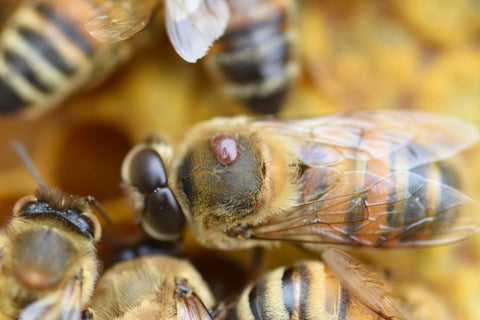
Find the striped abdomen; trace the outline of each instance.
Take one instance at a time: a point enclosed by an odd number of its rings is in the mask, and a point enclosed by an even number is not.
[[[288,320],[292,319],[305,320],[352,320],[383,319],[360,302],[346,290],[322,263],[314,261],[303,261],[289,268],[281,267],[266,274],[255,283],[244,290],[235,307],[228,311],[223,319],[254,320]]]
[[[90,2],[85,0],[77,1],[55,1],[46,0],[35,2],[26,2],[16,10],[4,28],[0,37],[0,113],[7,113],[17,112],[28,109],[35,112],[59,103],[74,91],[92,79],[96,75],[101,75],[127,56],[126,49],[117,45],[99,43],[88,34],[84,27],[84,23],[91,15],[94,8]]]
[[[381,183],[376,183],[360,196],[352,197],[350,201],[345,203],[346,209],[349,213],[341,229],[360,245],[365,246],[386,247],[436,245],[457,241],[454,230],[457,224],[466,224],[465,220],[462,216],[462,207],[468,200],[461,192],[454,190],[460,187],[460,181],[454,166],[446,162],[436,162],[409,169],[406,162],[397,157],[392,156],[390,160],[390,168],[377,167],[374,162],[359,170],[364,172],[366,182],[370,179],[368,175],[371,173],[381,177],[386,177],[388,183],[384,184],[385,191],[379,191]],[[353,183],[349,192],[355,193],[355,183]]]
[[[294,32],[292,22],[293,1],[287,0],[230,0],[231,18],[225,34],[214,46],[211,53],[208,57],[208,63],[219,81],[224,87],[225,92],[243,104],[259,112],[270,113],[277,111],[284,103],[291,84],[296,74],[297,66],[294,50]]]

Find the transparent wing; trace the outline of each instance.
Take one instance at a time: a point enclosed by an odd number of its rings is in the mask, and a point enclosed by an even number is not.
[[[213,320],[213,318],[206,307],[201,300],[183,278],[176,281],[176,289],[177,311],[177,320]]]
[[[385,319],[396,320],[402,320],[406,319],[390,292],[391,290],[386,282],[380,275],[346,253],[330,246],[322,255],[323,260],[339,280],[342,285],[354,296],[373,311]]]
[[[86,22],[85,27],[90,34],[98,40],[104,42],[115,42],[124,40],[129,38],[141,31],[147,26],[157,5],[159,0],[108,0],[96,9],[92,18]]]
[[[403,162],[405,169],[413,168],[421,165],[450,157],[478,141],[478,129],[474,126],[452,116],[413,111],[358,111],[349,113],[305,120],[296,120],[262,119],[252,121],[251,126],[282,133],[294,140],[296,145],[295,154],[307,165],[313,167],[333,166],[341,163],[351,167],[350,169],[360,161],[367,162],[375,161],[379,174],[384,167],[390,167],[392,157]]]
[[[457,153],[478,140],[478,132],[476,128],[454,117],[411,111],[369,111],[330,116],[323,118],[300,120],[263,119],[253,120],[249,125],[257,130],[270,131],[283,134],[294,148],[293,152],[303,166],[302,197],[299,204],[283,215],[276,216],[256,226],[241,226],[229,231],[230,235],[250,238],[379,247],[412,246],[433,246],[458,241],[478,231],[480,226],[480,218],[477,205],[464,194],[448,185],[448,179],[429,180],[429,174],[420,174],[426,164],[444,159]],[[440,169],[442,175],[454,174],[451,169]]]
[[[209,48],[215,40],[222,36],[227,26],[230,17],[228,5],[225,0],[165,0],[166,26],[168,35],[173,46],[178,54],[185,60],[189,62],[195,62],[206,54]]]
[[[284,215],[272,218],[257,226],[242,226],[230,231],[230,235],[250,238],[261,239],[335,244],[355,246],[384,247],[417,246],[431,246],[456,242],[477,232],[480,227],[479,208],[475,202],[459,191],[439,182],[433,181],[411,172],[395,172],[384,177],[362,171],[341,172],[332,168],[322,169],[318,168],[312,175],[304,191],[305,202],[299,204]]]
[[[62,292],[55,292],[26,306],[22,311],[18,319],[21,320],[37,320],[41,319],[58,320],[81,320],[81,312],[82,304],[81,300],[82,294],[82,283],[80,279],[76,279],[66,286]]]

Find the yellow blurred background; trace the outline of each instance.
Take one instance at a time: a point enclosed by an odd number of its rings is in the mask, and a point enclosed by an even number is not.
[[[480,2],[472,0],[395,0],[374,1],[370,0],[298,1],[299,55],[301,62],[301,74],[286,106],[280,112],[280,116],[313,116],[355,109],[409,108],[453,114],[480,125]],[[219,93],[218,85],[209,81],[201,64],[187,64],[174,53],[165,35],[159,34],[152,45],[137,52],[128,63],[115,72],[104,84],[78,93],[61,106],[35,119],[9,117],[0,119],[0,219],[6,221],[16,200],[34,190],[37,185],[10,146],[12,140],[22,141],[27,147],[41,175],[48,185],[58,187],[70,193],[95,196],[126,234],[132,224],[131,213],[120,189],[120,165],[127,151],[152,131],[159,131],[174,142],[179,143],[187,129],[197,122],[219,115],[254,114],[247,109],[234,105]],[[433,306],[425,319],[479,319],[480,308],[480,235],[460,244],[440,248],[416,250],[354,252],[386,275],[408,295],[425,297],[424,291],[432,293],[438,300],[429,303]],[[480,145],[464,153],[463,166],[469,187],[468,194],[475,199],[480,199]],[[267,268],[291,261],[293,257],[309,256],[287,245],[267,253]],[[186,241],[195,260],[207,260],[218,253],[200,251],[189,234]]]

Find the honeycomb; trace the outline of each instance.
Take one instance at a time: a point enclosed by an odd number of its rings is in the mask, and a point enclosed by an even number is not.
[[[409,108],[454,114],[480,126],[480,2],[465,0],[452,1],[432,0],[342,1],[308,0],[298,2],[299,48],[302,70],[293,92],[284,108],[280,112],[281,116],[315,116],[355,109]],[[115,227],[105,226],[105,237],[99,251],[105,258],[118,243],[134,243],[141,235],[134,225],[131,212],[120,190],[120,165],[127,151],[152,131],[159,131],[173,142],[180,142],[186,130],[195,123],[220,115],[254,114],[247,109],[232,104],[218,92],[218,84],[211,82],[200,64],[187,64],[176,55],[164,35],[159,35],[158,41],[136,52],[129,62],[117,70],[102,84],[77,93],[60,106],[34,119],[6,117],[0,119],[0,218],[3,224],[9,219],[14,202],[34,190],[37,184],[10,146],[15,139],[26,145],[41,176],[49,186],[54,186],[73,194],[94,195],[115,222]],[[475,236],[469,240],[452,246],[436,248],[387,251],[353,251],[379,270],[386,273],[400,289],[415,297],[423,289],[435,295],[441,315],[426,314],[425,319],[478,319],[480,292],[480,236]],[[232,280],[230,274],[218,275],[222,279],[212,279],[218,297],[223,297],[233,291],[238,291],[251,276],[246,270],[252,254],[244,252],[219,252],[199,248],[191,235],[186,235],[186,250],[202,271],[207,271],[220,260],[231,265],[238,277]],[[463,153],[462,166],[471,188],[468,194],[475,199],[480,199],[480,151],[478,147]],[[306,253],[287,245],[265,253],[264,269],[291,262],[293,257],[306,257]],[[410,289],[418,285],[422,289]]]

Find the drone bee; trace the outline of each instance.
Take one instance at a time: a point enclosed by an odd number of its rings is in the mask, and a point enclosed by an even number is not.
[[[229,20],[229,10],[226,0],[165,0],[165,19],[167,33],[176,52],[185,60],[193,63],[205,55],[213,42],[223,34]],[[127,39],[146,28],[161,0],[121,0],[117,1],[107,0],[104,4],[98,7],[94,15],[86,24],[86,29],[96,38],[105,42],[113,42]]]
[[[213,319],[208,310],[215,303],[207,285],[200,275],[188,261],[180,258],[163,255],[146,255],[117,263],[100,278],[91,306],[92,320],[114,319],[118,320],[123,319],[162,319],[209,320]]]
[[[7,113],[24,112],[31,115],[37,114],[44,110],[60,103],[75,91],[93,80],[104,77],[118,65],[129,57],[131,52],[131,43],[106,44],[98,41],[89,35],[84,28],[84,24],[97,7],[93,2],[85,0],[77,1],[38,0],[32,1],[26,0],[18,7],[7,22],[0,36],[0,113]]]
[[[207,66],[212,75],[221,85],[227,96],[230,96],[244,105],[260,113],[275,113],[284,104],[293,81],[298,73],[298,63],[295,48],[296,29],[294,25],[295,1],[289,0],[229,0],[231,14],[230,21],[224,35],[213,46],[211,52],[207,57]]]
[[[36,175],[40,188],[34,193],[19,200],[14,206],[12,219],[0,235],[0,317],[10,319],[80,319],[82,308],[88,302],[93,291],[98,272],[98,267],[94,244],[99,241],[101,234],[100,224],[88,205],[89,200],[67,195],[58,190],[47,188]],[[26,162],[26,154],[20,149],[22,156]],[[32,172],[36,174],[27,162]]]
[[[122,169],[122,177],[131,203],[145,230],[154,237],[160,238],[180,233],[186,219],[198,241],[208,247],[230,249],[272,245],[277,241],[288,241],[306,244],[331,244],[383,248],[442,245],[458,241],[477,232],[480,225],[479,209],[461,210],[475,202],[456,189],[455,171],[450,167],[436,163],[460,152],[478,140],[477,128],[452,116],[412,111],[359,111],[350,113],[303,120],[268,118],[217,118],[197,125],[188,132],[178,157],[174,158],[172,148],[165,142],[152,139],[135,147],[125,158]]]
[[[218,318],[224,320],[270,319],[335,320],[354,320],[406,319],[403,311],[396,300],[391,294],[391,290],[382,277],[353,258],[338,249],[329,248],[323,253],[323,258],[328,268],[322,263],[318,261],[301,261],[290,267],[281,267],[269,272],[245,289],[236,302],[228,306]]]

